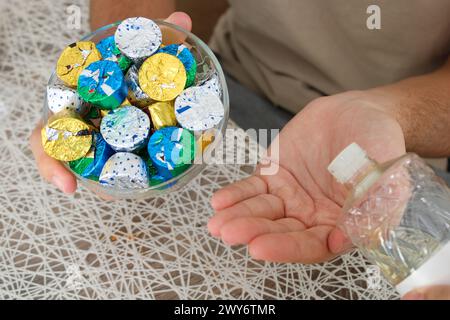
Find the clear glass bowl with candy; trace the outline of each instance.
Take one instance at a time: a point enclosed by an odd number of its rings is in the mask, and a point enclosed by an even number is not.
[[[229,112],[229,99],[224,75],[218,60],[204,42],[188,31],[164,21],[134,17],[101,28],[77,42],[69,45],[62,52],[57,62],[56,69],[48,83],[44,111],[44,127],[42,131],[42,144],[46,153],[52,157],[63,162],[88,189],[101,195],[119,199],[132,199],[156,196],[176,190],[185,185],[201,172],[206,165],[205,154],[211,155],[222,139],[227,124]]]

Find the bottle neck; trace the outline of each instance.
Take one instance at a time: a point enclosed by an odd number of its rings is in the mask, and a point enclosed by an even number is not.
[[[373,183],[375,183],[381,175],[382,171],[378,163],[370,159],[367,163],[356,172],[344,185],[347,189],[349,191],[353,190],[356,193],[363,193],[367,191]]]

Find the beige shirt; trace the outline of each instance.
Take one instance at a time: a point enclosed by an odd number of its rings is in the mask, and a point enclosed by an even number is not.
[[[210,44],[213,49],[221,55],[224,68],[239,81],[267,97],[275,104],[295,112],[299,111],[308,102],[321,95],[329,95],[352,89],[365,89],[394,82],[412,76],[430,72],[443,64],[450,53],[450,0],[229,0],[231,7],[219,21]],[[366,22],[370,15],[366,12],[370,4],[380,6],[381,30],[368,30]]]

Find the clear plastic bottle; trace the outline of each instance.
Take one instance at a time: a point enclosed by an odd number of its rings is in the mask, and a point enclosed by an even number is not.
[[[436,176],[431,168],[418,156],[410,153],[384,164],[379,164],[369,158],[357,144],[353,143],[346,148],[333,160],[328,169],[338,182],[343,184],[347,187],[349,194],[343,208],[344,215],[338,224],[369,260],[377,266],[390,283],[396,286],[398,292],[402,295],[415,288],[439,284],[450,285],[450,190],[442,179]]]

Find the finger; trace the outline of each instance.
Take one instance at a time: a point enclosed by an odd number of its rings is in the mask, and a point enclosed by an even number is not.
[[[340,254],[351,249],[353,246],[352,242],[350,240],[342,230],[338,228],[334,228],[330,233],[329,237],[328,238],[328,246],[331,252],[335,254]]]
[[[220,236],[224,242],[230,245],[247,244],[257,237],[264,234],[275,233],[281,233],[305,230],[305,225],[299,220],[291,218],[285,218],[274,221],[263,218],[244,217],[246,218],[236,218],[224,224],[220,230]]]
[[[29,140],[30,146],[38,167],[40,173],[43,178],[53,184],[59,189],[63,192],[69,194],[75,192],[77,184],[74,175],[69,172],[63,165],[63,164],[47,155],[44,151],[42,145],[41,138],[41,134],[42,124],[38,124],[32,133]]]
[[[173,12],[165,21],[176,25],[190,32],[192,28],[192,21],[189,15],[183,12]],[[182,43],[186,39],[185,35],[181,32],[177,31],[172,28],[168,28],[164,26],[161,26],[162,33],[163,37],[162,42],[165,45]]]
[[[99,192],[95,192],[96,195],[101,199],[105,201],[115,201],[118,200],[114,197],[108,194]]]
[[[328,236],[333,227],[329,226],[318,226],[303,231],[265,234],[255,238],[249,243],[249,251],[251,256],[255,259],[276,262],[318,263],[328,260],[336,256],[328,250],[327,243]]]
[[[222,210],[235,204],[241,201],[254,197],[258,195],[267,193],[267,184],[260,177],[256,176],[252,176],[250,177],[234,183],[223,188],[215,192],[211,200],[211,204],[215,211]]]
[[[235,218],[248,217],[259,217],[272,220],[279,219],[284,217],[284,206],[281,199],[269,194],[262,194],[240,202],[230,207],[216,213],[216,214],[208,223],[208,231],[214,236],[219,236],[221,227],[227,222]]]
[[[443,285],[434,286],[426,287],[414,290],[406,294],[402,299],[407,300],[450,300],[450,286]]]
[[[192,27],[192,21],[190,17],[187,13],[183,12],[173,12],[165,21],[175,24],[188,31],[191,31]]]

